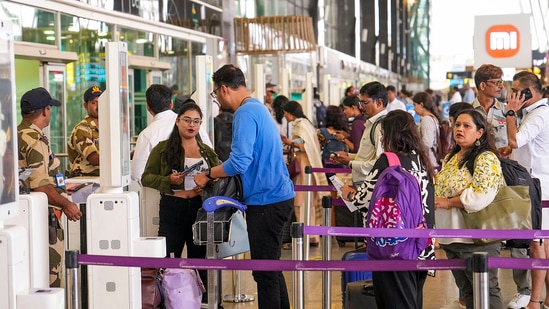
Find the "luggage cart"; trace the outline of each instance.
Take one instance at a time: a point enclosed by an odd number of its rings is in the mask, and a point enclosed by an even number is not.
[[[222,196],[215,196],[204,200],[202,208],[207,212],[206,231],[206,239],[204,242],[204,222],[198,220],[193,226],[193,235],[195,244],[203,245],[205,244],[207,249],[206,254],[207,259],[217,259],[216,248],[216,244],[225,241],[222,235],[216,235],[215,231],[217,226],[218,231],[222,231],[229,222],[227,221],[215,221],[214,212],[219,209],[225,207],[232,207],[245,213],[247,207],[234,199]],[[208,270],[208,309],[222,309],[221,288],[221,270]]]

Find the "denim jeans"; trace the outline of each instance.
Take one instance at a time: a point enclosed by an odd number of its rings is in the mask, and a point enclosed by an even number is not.
[[[262,259],[279,260],[281,255],[282,233],[284,224],[289,218],[294,205],[294,199],[292,199],[277,203],[265,205],[248,205],[246,213],[247,228],[249,236],[251,259]],[[284,277],[281,271],[253,271],[252,274],[257,284],[258,304],[258,309],[290,309],[288,293]]]

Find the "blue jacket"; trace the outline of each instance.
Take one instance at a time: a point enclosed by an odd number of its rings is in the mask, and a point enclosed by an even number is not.
[[[279,131],[267,108],[256,98],[249,98],[244,103],[234,114],[231,153],[228,160],[222,164],[224,172],[230,176],[241,174],[244,192],[244,203],[248,205],[265,205],[285,201],[295,196],[294,187],[288,173],[283,154],[282,144]]]

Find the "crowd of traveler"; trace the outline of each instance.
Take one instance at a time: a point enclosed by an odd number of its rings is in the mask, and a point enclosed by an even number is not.
[[[158,236],[165,236],[168,255],[180,257],[185,246],[188,258],[205,258],[206,248],[193,243],[191,227],[202,204],[201,191],[218,178],[240,175],[242,179],[251,259],[280,259],[283,227],[294,210],[298,221],[305,221],[305,192],[294,192],[294,185],[307,185],[305,167],[349,167],[353,178],[343,189],[341,197],[356,205],[365,219],[377,179],[390,164],[384,152],[396,153],[403,168],[416,178],[421,188],[421,208],[427,228],[462,229],[466,227],[462,211],[477,212],[488,206],[505,183],[499,158],[513,158],[541,181],[544,201],[549,199],[549,164],[544,159],[549,143],[549,110],[547,90],[535,74],[528,72],[517,72],[509,86],[510,94],[501,102],[506,82],[501,68],[490,64],[479,65],[474,75],[475,89],[466,84],[462,101],[458,86],[450,92],[449,122],[452,129],[452,149],[441,161],[435,158],[442,120],[440,101],[429,89],[415,94],[403,89],[397,93],[395,86],[370,82],[357,89],[353,86],[348,87],[339,105],[328,105],[325,116],[326,126],[319,128],[307,118],[301,104],[277,93],[274,84],[267,83],[264,103],[248,93],[244,74],[238,67],[229,64],[222,67],[212,75],[214,89],[210,95],[223,112],[231,113],[231,137],[221,160],[209,141],[201,141],[200,132],[204,115],[199,105],[189,98],[174,112],[171,88],[161,85],[151,85],[146,93],[147,109],[155,118],[140,134],[133,154],[131,170],[132,178],[143,186],[156,189],[160,194]],[[57,180],[61,170],[43,131],[49,124],[53,107],[61,105],[42,87],[25,92],[20,102],[23,119],[18,127],[19,167],[36,169],[26,182],[31,190],[46,193],[52,215],[59,220],[62,211],[70,221],[80,220],[82,213],[67,197],[64,188]],[[74,129],[69,140],[70,172],[98,176],[98,98],[103,91],[94,85],[84,93],[84,105],[87,115]],[[431,271],[413,271],[373,271],[373,280],[377,308],[423,308],[423,286]],[[507,308],[549,308],[549,272],[542,270],[522,270],[512,270],[517,292]],[[259,308],[290,308],[287,287],[281,271],[252,271],[257,286]],[[471,239],[458,237],[437,239],[447,259],[467,259],[479,250],[497,258],[502,252],[502,242],[478,244]],[[467,309],[473,308],[473,276],[471,270],[451,269],[459,294],[459,303]],[[533,241],[529,249],[511,249],[511,257],[546,258],[549,254],[549,242]],[[63,244],[61,236],[50,248],[50,266],[53,286],[59,283],[62,258],[59,249]],[[504,308],[496,269],[489,269],[489,308]],[[309,225],[319,225],[321,221],[321,193],[313,192]],[[303,170],[294,179],[290,179],[284,154],[289,148]],[[435,259],[435,243],[430,240],[417,259]],[[313,173],[313,185],[327,185],[329,175]],[[311,234],[310,245],[319,246],[318,236]],[[202,165],[190,172],[180,172],[197,163]],[[205,271],[201,271],[202,281],[208,280]],[[412,114],[420,116],[418,124]]]

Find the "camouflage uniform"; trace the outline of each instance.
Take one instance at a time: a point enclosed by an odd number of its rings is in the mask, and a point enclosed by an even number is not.
[[[46,185],[52,185],[60,193],[66,197],[64,188],[58,188],[55,181],[55,176],[59,171],[60,162],[52,152],[47,138],[42,131],[38,127],[27,120],[23,120],[17,127],[18,133],[18,168],[34,168],[35,170],[25,182],[31,190]],[[56,240],[54,245],[50,239],[49,257],[50,271],[50,287],[61,287],[62,272],[64,261],[64,253],[63,230],[60,224],[56,224]],[[58,221],[60,221],[61,212],[57,207],[55,213],[57,217]],[[55,206],[49,205],[51,211]]]
[[[99,137],[99,129],[93,120],[87,115],[84,120],[80,121],[74,128],[68,141],[68,156],[71,163],[68,174],[73,175],[99,176],[99,166],[92,165],[87,159],[88,156],[94,152],[99,153],[98,145]]]

